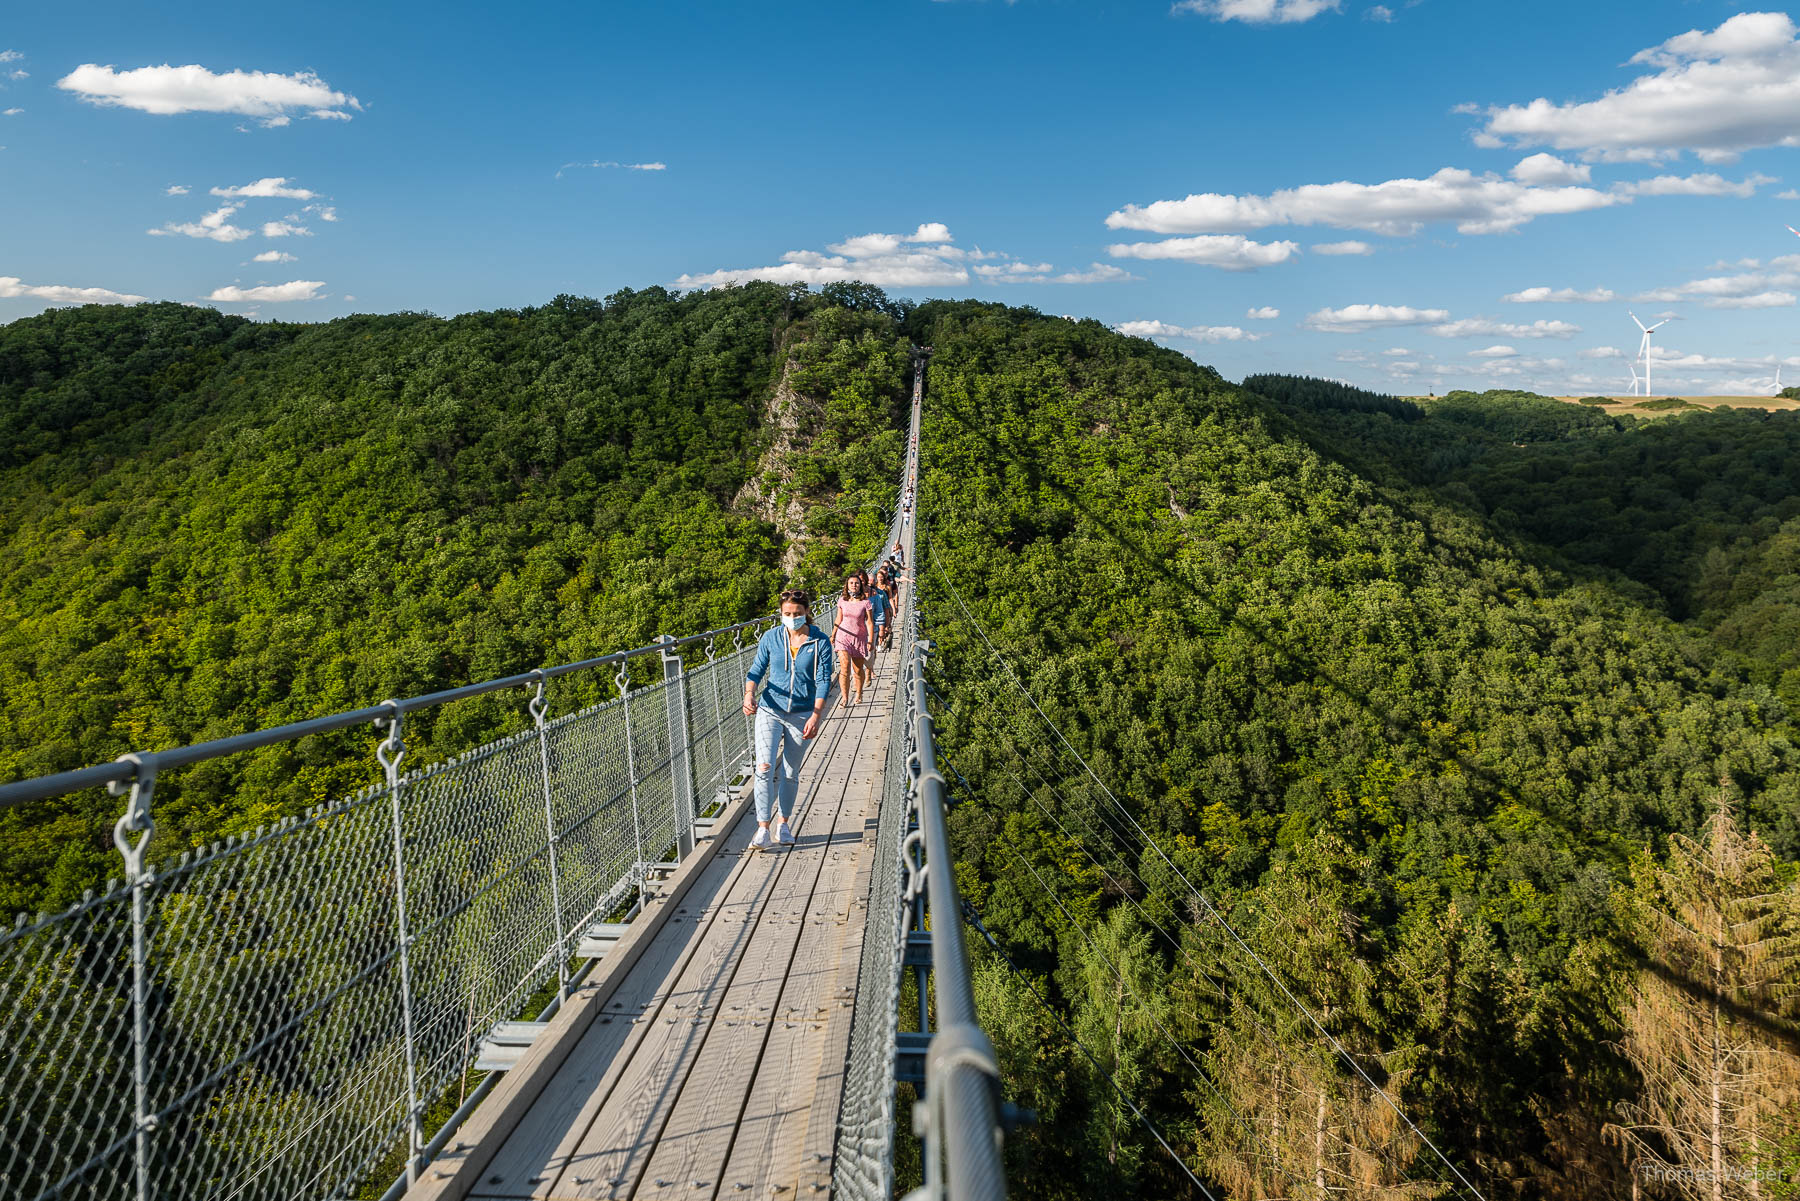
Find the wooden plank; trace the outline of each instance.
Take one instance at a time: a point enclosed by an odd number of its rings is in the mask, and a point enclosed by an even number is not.
[[[884,782],[886,748],[884,744],[882,762],[874,778],[874,793],[862,827],[855,880],[848,906],[843,910],[838,965],[826,1026],[821,1035],[816,1072],[800,1152],[794,1197],[811,1199],[823,1197],[831,1185],[862,952],[868,931],[868,909],[876,870],[898,871],[897,863],[879,861],[876,842]],[[898,662],[894,660],[894,687],[888,698],[892,706],[898,706],[897,688]],[[884,939],[889,936],[885,929],[876,935]],[[892,731],[890,707],[887,728]]]
[[[576,1047],[571,1050],[536,1103],[501,1146],[471,1192],[474,1197],[527,1197],[545,1195],[565,1166],[579,1132],[587,1128],[649,1026],[671,978],[679,975],[700,945],[738,867],[737,853],[727,850],[720,853],[671,914],[668,922],[632,972],[620,985]],[[735,832],[745,837],[752,819],[744,815]]]
[[[600,1198],[629,1196],[631,1183],[643,1165],[686,1069],[718,1010],[718,1002],[753,933],[756,905],[774,885],[786,856],[744,854],[734,875],[732,892],[676,982],[642,1018],[647,1028],[588,1121],[566,1132],[559,1147],[560,1177],[537,1196]]]
[[[730,838],[731,834],[711,839],[696,849],[662,896],[650,902],[593,977],[573,992],[540,1038],[470,1118],[439,1157],[426,1167],[406,1194],[407,1201],[454,1201],[467,1196],[499,1149],[544,1090],[569,1052],[576,1046],[675,910],[693,883],[706,871]],[[724,827],[732,831],[751,809],[748,788],[738,794]]]
[[[789,1195],[804,1169],[805,1139],[811,1115],[818,1110],[816,1083],[825,1057],[833,1009],[838,1007],[845,926],[866,857],[860,854],[864,827],[878,789],[867,769],[886,748],[885,723],[875,720],[859,756],[858,771],[827,846],[819,880],[808,905],[800,940],[784,984],[777,1014],[720,1177],[726,1188],[759,1197],[771,1195],[773,1184]]]
[[[781,895],[781,879],[796,859],[791,853],[745,855],[729,897],[704,946],[685,970],[670,1001],[680,1007],[672,1020],[659,1013],[658,1022],[634,1053],[621,1078],[574,1149],[552,1196],[590,1199],[630,1196],[651,1159],[657,1138],[675,1106],[700,1049],[721,1012],[725,997],[773,897]],[[804,808],[797,808],[797,818],[811,811],[823,780],[815,774],[809,787],[803,782]],[[825,763],[830,764],[850,724],[837,723]]]
[[[858,732],[836,748],[816,786],[781,888],[771,898],[725,998],[722,1020],[713,1025],[648,1162],[634,1196],[642,1201],[671,1201],[708,1189],[739,1191],[733,1178],[720,1175],[733,1142],[736,1127],[755,1082],[769,1067],[764,1051],[775,1030],[792,1028],[793,1016],[782,1001],[834,834],[856,786],[857,752],[868,736],[866,720],[858,713],[852,717]]]

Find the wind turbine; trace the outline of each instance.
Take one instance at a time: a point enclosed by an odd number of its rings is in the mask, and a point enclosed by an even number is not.
[[[1647,327],[1635,317],[1635,313],[1629,313],[1642,332],[1642,340],[1640,346],[1640,356],[1643,362],[1643,395],[1647,396],[1651,395],[1651,365],[1650,367],[1652,333],[1662,325],[1667,323],[1668,317],[1652,326]]]
[[[1640,381],[1637,371],[1635,359],[1630,365],[1631,379],[1631,388],[1630,395],[1635,396],[1639,395]]]

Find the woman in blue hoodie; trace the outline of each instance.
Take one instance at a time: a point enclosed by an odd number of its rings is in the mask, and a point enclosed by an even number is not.
[[[795,840],[791,823],[805,741],[817,736],[833,675],[833,654],[829,638],[809,621],[811,595],[802,590],[787,590],[781,594],[780,623],[762,635],[744,687],[743,713],[756,717],[754,795],[758,828],[749,845],[758,851],[772,845],[791,845]],[[758,688],[768,679],[759,704]]]

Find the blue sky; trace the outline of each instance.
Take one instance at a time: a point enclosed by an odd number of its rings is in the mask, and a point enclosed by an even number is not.
[[[313,321],[357,311],[489,309],[658,284],[694,288],[752,276],[811,282],[864,277],[901,296],[981,296],[1104,321],[1176,347],[1236,378],[1261,370],[1320,374],[1407,394],[1473,386],[1626,393],[1641,338],[1627,310],[1661,327],[1650,366],[1656,394],[1767,393],[1779,363],[1800,384],[1795,318],[1800,286],[1800,201],[1800,30],[1785,11],[1704,0],[1599,5],[1531,0],[1187,0],[1183,3],[939,0],[770,4],[316,4],[280,10],[75,3],[13,7],[0,40],[0,321],[108,294],[199,302],[261,317]]]

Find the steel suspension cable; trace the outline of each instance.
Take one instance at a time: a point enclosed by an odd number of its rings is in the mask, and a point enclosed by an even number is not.
[[[1013,976],[1022,982],[1073,1043],[1104,1078],[1168,1155],[1209,1201],[1219,1201],[1167,1141],[1155,1125],[1131,1099],[1112,1075],[1080,1039],[1054,1007],[1021,970],[981,922],[979,913],[969,902],[963,901],[963,919],[976,930],[999,956]]]
[[[1165,1026],[1142,996],[1127,982],[1122,966],[1114,963],[1097,941],[1063,903],[1057,893],[1019,852],[1008,844],[1007,849],[1029,873],[1090,948],[1113,973],[1122,990],[1143,1007],[1143,1011],[1165,1041],[1189,1066],[1247,1135],[1269,1155],[1271,1164],[1294,1184],[1302,1183],[1281,1165],[1277,1152],[1257,1135],[1254,1128],[1231,1102],[1203,1068]]]
[[[1218,1087],[1193,1060],[1184,1053],[1183,1057],[1200,1072],[1204,1083],[1253,1142],[1257,1143],[1269,1156],[1271,1164],[1294,1184],[1302,1183],[1287,1169],[1282,1166],[1280,1154],[1256,1131],[1254,1127],[1229,1100]],[[1181,945],[1130,896],[1126,893],[1125,898],[1144,921],[1159,933],[1166,942],[1192,967],[1196,969],[1221,996],[1229,996],[1230,992],[1221,981],[1210,972],[1201,961],[1194,957],[1191,951]],[[1023,782],[1009,772],[1004,773],[1054,822],[1061,831],[1087,853],[1089,858],[1102,872],[1106,870],[1080,840],[1070,837],[1053,813],[1025,788]],[[1285,1058],[1278,1043],[1256,1015],[1253,1009],[1247,1008],[1243,1010],[1257,1030],[1267,1041],[1277,1057]],[[1218,1031],[1235,1051],[1248,1057],[1249,1053],[1245,1048],[1232,1034],[1228,1027],[1221,1025]],[[1071,921],[1079,928],[1079,924],[1058,901],[1058,906]],[[1176,1039],[1167,1031],[1162,1029],[1159,1021],[1158,1026],[1165,1038],[1173,1043]],[[1055,899],[1055,891],[1045,886],[1045,890]],[[1122,972],[1115,968],[1115,972],[1121,975],[1121,984],[1123,984]],[[1008,848],[1016,857],[1017,853],[1009,845]],[[1140,888],[1143,884],[1140,877],[1138,881]],[[1096,947],[1096,951],[1106,958]],[[1027,863],[1028,871],[1031,866]]]
[[[1457,1179],[1477,1201],[1487,1201],[1483,1195],[1359,1062],[1296,995],[1266,961],[1224,917],[1205,894],[1197,888],[1142,827],[1049,718],[1021,682],[1010,662],[994,645],[981,622],[971,613],[937,554],[934,541],[926,545],[933,566],[944,581],[954,601],[1013,684],[1046,725],[1151,849],[1156,853],[1239,949],[1251,958],[1265,976],[1339,1056]]]

